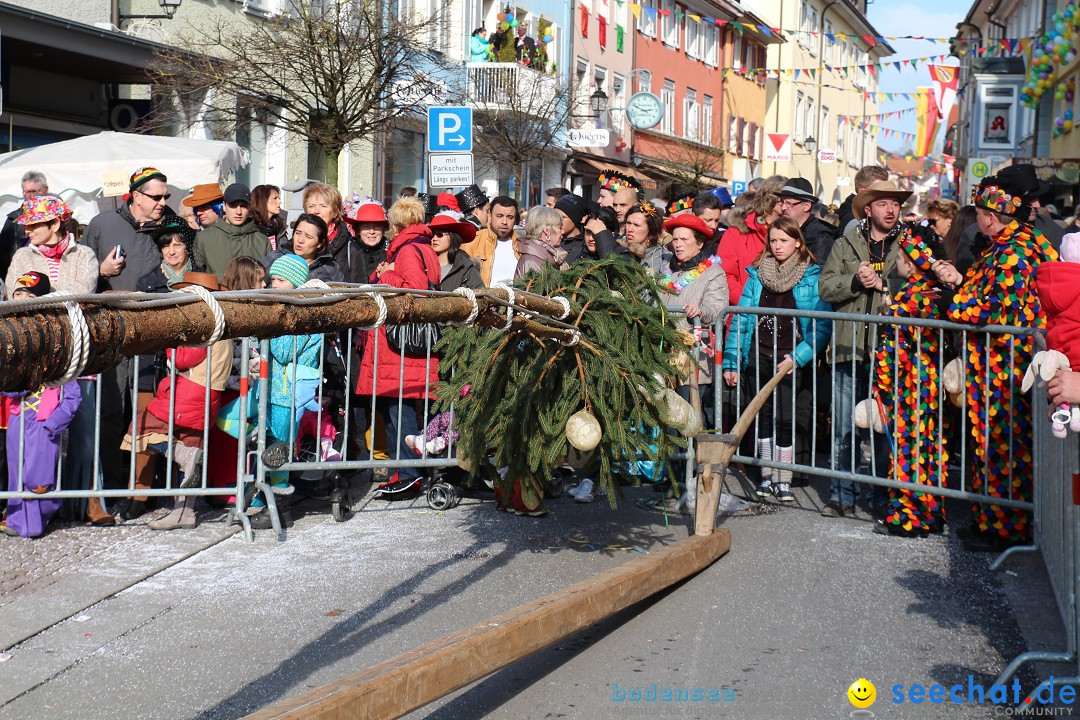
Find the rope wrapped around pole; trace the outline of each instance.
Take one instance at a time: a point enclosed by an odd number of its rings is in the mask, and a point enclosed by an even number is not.
[[[35,388],[64,376],[78,335],[73,333],[66,302],[79,302],[88,332],[87,355],[82,374],[97,374],[117,366],[123,357],[154,353],[170,347],[206,344],[215,333],[215,317],[208,304],[189,294],[106,293],[99,295],[70,295],[0,303],[0,391],[18,391]],[[476,291],[476,305],[462,294],[405,290],[389,287],[336,285],[331,289],[228,291],[213,293],[226,321],[222,338],[268,338],[286,335],[336,332],[375,325],[381,308],[371,294],[376,291],[385,302],[385,324],[467,322],[475,311],[475,322],[485,327],[503,328],[511,299],[505,288]],[[511,332],[526,332],[538,337],[569,343],[576,334],[575,328],[556,319],[565,315],[561,302],[518,290],[512,301],[515,316]]]

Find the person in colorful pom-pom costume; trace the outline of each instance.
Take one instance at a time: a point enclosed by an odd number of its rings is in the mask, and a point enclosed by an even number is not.
[[[873,399],[861,401],[863,408],[855,415],[870,418],[890,435],[893,451],[889,477],[894,480],[928,486],[944,483],[947,473],[947,453],[944,442],[939,409],[940,348],[938,331],[932,328],[900,325],[883,325],[875,359]],[[891,300],[885,314],[897,318],[940,319],[944,312],[938,303],[943,291],[943,281],[956,285],[962,279],[957,270],[943,260],[944,252],[940,237],[928,227],[908,227],[898,240],[897,273],[906,280]],[[943,501],[933,494],[904,489],[891,489],[885,515],[875,526],[875,532],[914,537],[942,531],[945,523]]]
[[[968,418],[971,424],[972,490],[994,497],[1031,501],[1033,473],[1031,397],[1019,390],[1023,376],[1034,355],[1031,337],[972,332],[967,334],[965,380]],[[1058,255],[1045,236],[1026,222],[1031,208],[1022,198],[1022,189],[1009,178],[1000,175],[985,177],[973,195],[979,229],[990,238],[990,244],[967,273],[965,280],[955,295],[947,317],[952,321],[980,326],[995,325],[1044,328],[1046,320],[1034,286],[1035,273],[1042,262],[1058,260]],[[964,537],[965,548],[975,551],[995,551],[1029,540],[1029,513],[1013,508],[980,503],[973,505],[973,523]]]

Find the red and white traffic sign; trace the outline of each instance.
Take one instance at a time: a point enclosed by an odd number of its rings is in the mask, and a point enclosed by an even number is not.
[[[765,162],[791,162],[792,158],[791,145],[791,135],[788,133],[765,133],[766,142],[764,144]]]

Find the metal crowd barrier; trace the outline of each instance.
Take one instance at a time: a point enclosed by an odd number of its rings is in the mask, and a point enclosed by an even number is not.
[[[937,340],[938,348],[931,360],[936,365],[939,399],[935,421],[938,432],[934,439],[940,456],[950,437],[966,439],[971,431],[967,410],[968,398],[965,382],[959,408],[954,411],[945,395],[942,373],[948,359],[947,341],[967,366],[967,340],[976,334],[989,343],[991,338],[1006,336],[1017,338],[1037,336],[1039,331],[1029,328],[967,325],[938,320],[768,308],[729,306],[713,327],[715,340],[714,377],[722,381],[723,348],[742,339],[736,318],[747,315],[772,319],[776,327],[780,318],[792,318],[792,336],[787,338],[793,347],[798,345],[797,327],[799,318],[810,320],[812,330],[825,322],[833,323],[827,346],[822,350],[815,347],[810,362],[796,371],[790,411],[792,436],[798,439],[798,404],[809,401],[809,428],[810,436],[809,461],[790,465],[737,452],[732,461],[752,466],[793,469],[796,473],[846,480],[888,488],[911,489],[913,484],[899,480],[895,472],[891,476],[873,474],[873,467],[883,468],[889,463],[888,450],[882,455],[881,447],[896,447],[897,424],[892,423],[890,432],[867,443],[869,458],[860,451],[860,443],[853,441],[845,459],[850,470],[840,470],[838,441],[849,432],[857,439],[883,435],[854,427],[854,414],[839,418],[835,410],[838,371],[856,378],[852,410],[860,400],[873,400],[874,357],[883,332],[902,341],[904,329],[923,328]],[[959,455],[951,458],[947,467],[939,467],[936,485],[918,485],[918,491],[975,502],[984,502],[1031,511],[1034,503],[1010,498],[989,498],[985,491],[971,492],[971,457],[967,441],[959,442]],[[840,323],[849,323],[854,334],[869,325],[870,343],[863,359],[837,360],[838,354],[853,354],[852,348],[838,346],[835,329]],[[725,407],[721,392],[714,392],[712,403],[716,426],[721,429],[738,417]],[[741,380],[734,390],[734,402],[739,408],[761,387],[756,378],[745,389]],[[749,358],[756,366],[764,355],[755,336],[750,338]],[[755,449],[764,434],[756,424],[746,439]],[[817,444],[823,433],[828,434],[830,453],[820,454]],[[1018,385],[1012,389],[1006,417],[1013,415],[1012,399],[1021,393]],[[818,409],[828,410],[828,428],[821,427]],[[1027,369],[1014,354],[1009,359],[1009,368]],[[919,372],[921,363],[915,367],[916,392],[923,390]],[[959,424],[945,435],[947,419],[955,419]],[[825,393],[818,386],[826,379],[832,391]],[[864,391],[859,393],[860,378],[869,378]],[[776,437],[776,414],[774,410],[771,437]],[[772,355],[775,359],[778,339],[774,334]],[[730,331],[725,329],[728,318],[732,318]],[[864,463],[871,471],[858,471]],[[1010,448],[1014,430],[1010,428]],[[1010,456],[1010,482],[1013,462]]]

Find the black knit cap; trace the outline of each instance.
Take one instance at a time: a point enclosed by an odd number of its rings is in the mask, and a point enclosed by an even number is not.
[[[562,196],[555,202],[555,209],[564,212],[578,229],[582,227],[583,219],[587,211],[584,198],[574,193],[570,193]]]

